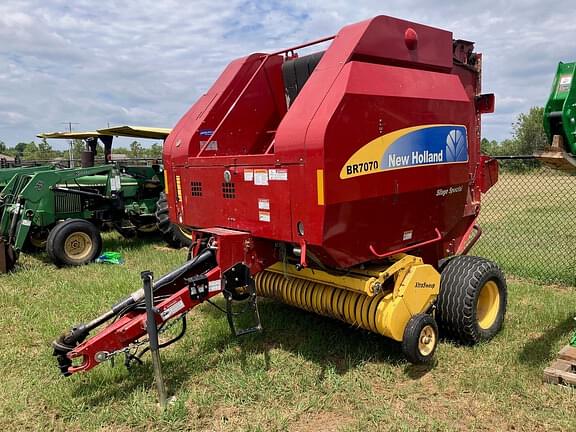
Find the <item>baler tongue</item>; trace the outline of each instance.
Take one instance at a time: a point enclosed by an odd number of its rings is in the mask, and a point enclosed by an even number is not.
[[[14,249],[10,243],[6,243],[4,239],[0,238],[0,273],[7,273],[11,271],[14,267],[17,259],[17,255]]]

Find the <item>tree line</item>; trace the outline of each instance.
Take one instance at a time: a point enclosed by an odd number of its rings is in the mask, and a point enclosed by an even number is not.
[[[521,113],[512,126],[512,137],[499,142],[483,138],[481,142],[481,149],[483,153],[493,156],[531,156],[537,151],[542,150],[549,144],[544,129],[543,123],[544,107],[533,107],[526,113]]]
[[[70,158],[70,149],[60,150],[54,149],[46,139],[42,139],[38,142],[20,142],[12,146],[7,145],[4,141],[0,140],[0,154],[22,159],[23,160],[52,160],[62,158],[66,160]],[[154,143],[149,147],[144,147],[139,141],[133,141],[128,148],[113,146],[112,148],[113,154],[123,154],[130,158],[161,158],[162,150],[162,145],[158,143]],[[85,150],[86,146],[82,140],[76,139],[72,141],[72,159],[79,159],[81,152]],[[98,156],[103,156],[104,152],[103,146],[99,143],[97,150]]]
[[[543,117],[544,107],[532,107],[529,112],[520,114],[512,126],[512,137],[499,142],[495,140],[481,139],[481,149],[483,153],[493,156],[514,155],[532,155],[535,151],[543,149],[548,143],[543,126]],[[0,154],[17,157],[23,160],[50,160],[58,158],[69,159],[69,150],[54,150],[45,138],[38,142],[22,142],[10,147],[0,140]],[[131,158],[161,158],[162,144],[154,143],[149,147],[144,147],[139,141],[133,141],[128,148],[113,146],[113,154],[124,154]],[[73,158],[78,159],[85,146],[82,140],[72,140],[72,147]],[[103,147],[98,145],[98,154],[103,156]]]

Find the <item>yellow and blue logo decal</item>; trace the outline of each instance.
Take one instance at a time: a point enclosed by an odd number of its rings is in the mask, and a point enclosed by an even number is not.
[[[415,167],[425,165],[432,165],[452,163],[463,163],[468,161],[468,144],[466,127],[462,125],[437,124],[411,127],[399,130],[380,136],[362,147],[352,155],[341,169],[340,178],[344,179],[396,169]]]

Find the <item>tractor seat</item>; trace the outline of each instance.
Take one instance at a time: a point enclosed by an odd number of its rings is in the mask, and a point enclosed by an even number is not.
[[[324,51],[319,52],[285,61],[282,65],[282,73],[284,82],[285,92],[287,99],[287,104],[288,108],[292,104],[303,87],[318,64],[324,53]]]

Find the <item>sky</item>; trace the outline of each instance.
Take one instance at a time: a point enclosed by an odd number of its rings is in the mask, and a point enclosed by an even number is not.
[[[456,38],[476,41],[476,51],[483,53],[483,92],[496,94],[496,113],[483,116],[483,137],[500,140],[511,137],[512,124],[520,113],[545,104],[558,61],[576,61],[576,8],[573,0],[507,0],[477,1],[343,0],[317,1],[198,0],[188,1],[166,0],[115,1],[111,0],[1,0],[0,5],[0,139],[9,145],[34,140],[37,133],[67,129],[70,121],[74,130],[88,130],[123,124],[172,127],[201,94],[206,91],[230,60],[255,52],[268,52],[336,33],[344,25],[382,14],[450,30]],[[65,143],[55,143],[55,148],[64,148]]]

